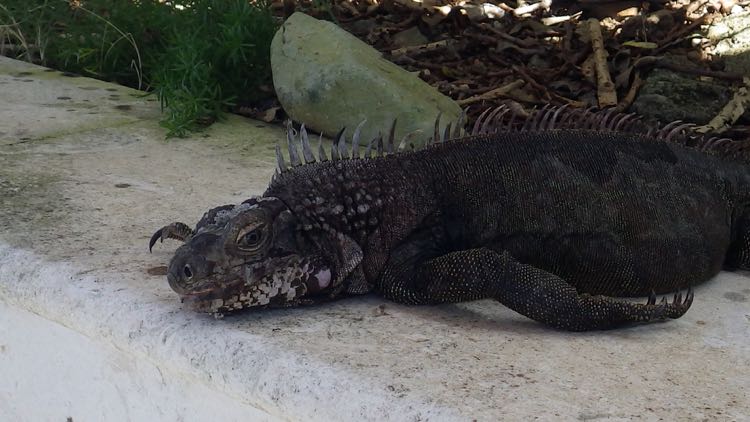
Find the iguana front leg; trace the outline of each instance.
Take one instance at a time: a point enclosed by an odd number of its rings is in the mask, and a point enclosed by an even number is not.
[[[164,239],[175,239],[184,242],[191,238],[194,233],[192,229],[184,223],[179,222],[175,222],[161,228],[154,233],[150,239],[149,244],[149,253],[157,241],[163,242]]]
[[[630,324],[677,318],[683,315],[692,303],[693,295],[690,289],[684,302],[681,295],[676,295],[672,304],[664,300],[658,305],[653,294],[646,304],[638,304],[614,299],[609,297],[579,294],[576,289],[560,277],[535,267],[517,262],[508,252],[500,253],[487,248],[481,248],[448,253],[434,258],[418,244],[407,243],[393,252],[383,271],[379,288],[386,297],[397,302],[412,304],[452,303],[487,298],[494,298],[515,311],[535,320],[557,328],[574,331],[609,329]]]
[[[234,209],[236,205],[226,204],[212,209],[205,213],[196,226],[195,231],[183,222],[175,222],[167,225],[156,231],[151,237],[149,243],[149,250],[150,252],[157,241],[163,242],[166,239],[174,239],[179,241],[186,242],[197,232],[203,227],[211,225],[216,223],[217,217],[220,213]]]

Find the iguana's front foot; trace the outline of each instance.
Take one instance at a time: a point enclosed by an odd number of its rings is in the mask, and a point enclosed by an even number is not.
[[[175,222],[163,227],[155,232],[150,239],[149,244],[149,249],[150,253],[157,240],[163,242],[164,239],[174,239],[185,242],[192,237],[194,233],[192,229],[184,223],[179,222]]]

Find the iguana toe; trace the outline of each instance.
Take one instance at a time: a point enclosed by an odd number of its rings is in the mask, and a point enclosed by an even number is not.
[[[655,295],[652,293],[649,298],[647,304],[655,307],[654,319],[675,319],[680,317],[685,314],[692,304],[694,297],[694,291],[689,286],[683,302],[683,296],[681,291],[676,292],[673,297],[672,302],[668,301],[667,297],[663,297],[658,305],[655,304]]]

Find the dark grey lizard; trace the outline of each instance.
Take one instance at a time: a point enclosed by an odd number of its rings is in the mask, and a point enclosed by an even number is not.
[[[169,265],[168,284],[199,311],[223,313],[254,306],[290,306],[374,291],[393,301],[408,304],[438,304],[492,298],[526,316],[558,328],[570,330],[608,329],[628,324],[678,318],[688,310],[694,297],[690,287],[716,275],[723,268],[747,268],[750,261],[750,170],[743,160],[729,156],[745,157],[744,143],[691,137],[685,125],[674,124],[649,132],[629,115],[550,108],[534,114],[520,129],[506,108],[484,114],[465,137],[459,129],[439,136],[436,123],[435,143],[417,151],[393,152],[393,128],[387,143],[380,139],[360,148],[358,132],[350,149],[341,133],[335,139],[329,160],[323,150],[314,155],[303,127],[300,132],[301,158],[294,129],[288,129],[290,169],[278,153],[280,168],[264,194],[237,205],[227,205],[209,210],[193,230],[178,222],[156,232],[149,245],[168,237],[185,240]],[[656,294],[688,289],[684,301],[681,293],[657,303]],[[615,297],[649,295],[647,303],[636,303]]]

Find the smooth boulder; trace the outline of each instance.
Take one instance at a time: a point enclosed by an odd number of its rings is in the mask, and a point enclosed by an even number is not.
[[[346,126],[349,140],[357,124],[367,119],[362,131],[363,139],[368,140],[389,130],[393,119],[397,117],[396,144],[408,133],[413,134],[409,142],[419,143],[434,134],[434,123],[438,113],[442,113],[441,122],[442,129],[449,122],[456,122],[461,112],[459,105],[411,73],[384,59],[379,52],[332,23],[315,19],[303,13],[297,12],[290,16],[276,34],[271,45],[271,60],[275,90],[284,109],[296,121],[304,122],[307,127],[330,136]]]

